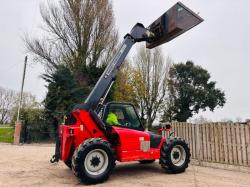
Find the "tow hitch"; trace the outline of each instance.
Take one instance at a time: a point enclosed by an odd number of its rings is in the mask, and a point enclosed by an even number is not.
[[[55,153],[50,160],[51,163],[59,162],[60,156],[60,142],[59,137],[56,138]]]

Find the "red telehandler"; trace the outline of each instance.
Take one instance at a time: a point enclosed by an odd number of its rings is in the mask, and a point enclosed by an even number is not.
[[[184,172],[190,161],[190,151],[186,142],[182,139],[178,137],[167,138],[144,130],[144,128],[133,105],[128,103],[121,103],[113,102],[105,103],[105,99],[111,88],[115,80],[119,68],[133,45],[138,42],[146,42],[147,48],[153,48],[169,41],[195,26],[204,20],[181,3],[179,2],[171,8],[155,21],[146,29],[140,22],[135,25],[129,34],[125,35],[124,40],[113,59],[107,67],[84,103],[76,105],[71,113],[69,114],[65,123],[59,126],[59,134],[56,143],[55,155],[51,159],[52,163],[60,160],[64,161],[67,166],[71,168],[76,176],[80,178],[82,182],[91,184],[103,182],[108,179],[115,165],[115,161],[125,162],[134,161],[138,161],[141,163],[151,163],[157,160],[163,169],[169,172],[174,173]],[[118,116],[119,126],[105,124],[105,122],[110,111],[114,112]]]

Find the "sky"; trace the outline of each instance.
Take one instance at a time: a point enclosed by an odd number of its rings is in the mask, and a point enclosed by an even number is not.
[[[162,49],[164,56],[171,57],[174,62],[185,62],[190,59],[196,64],[201,66],[208,70],[211,75],[211,80],[216,81],[216,86],[225,92],[227,101],[224,107],[216,109],[214,112],[202,112],[194,117],[201,115],[211,120],[216,121],[223,119],[233,119],[240,118],[243,120],[250,117],[250,78],[249,74],[250,64],[249,60],[250,54],[250,0],[211,0],[207,1],[203,0],[182,0],[184,4],[204,18],[204,22],[170,42],[163,45]],[[41,2],[47,2],[44,0],[0,0],[0,86],[16,90],[20,90],[24,58],[26,54],[22,37],[27,33],[30,35],[40,35],[41,18],[39,8]],[[147,26],[177,2],[173,0],[113,0],[113,6],[116,22],[116,26],[119,31],[120,39],[138,22],[142,23]],[[46,94],[45,82],[39,77],[44,71],[42,66],[33,62],[28,57],[28,64],[25,82],[24,90],[30,92],[36,96],[39,101],[42,101]]]

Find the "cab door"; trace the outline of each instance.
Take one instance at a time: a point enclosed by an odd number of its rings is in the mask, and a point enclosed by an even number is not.
[[[140,131],[144,131],[144,128],[135,109],[135,108],[132,104],[128,103],[123,103],[109,102],[104,109],[102,118],[105,124],[108,116],[111,112],[115,114],[118,120],[119,124],[117,124],[114,126],[122,127],[130,129],[132,129]]]
[[[118,143],[116,147],[116,151],[117,155],[119,161],[124,161],[141,160],[150,155],[150,136],[148,132],[144,132],[144,128],[141,123],[138,115],[133,105],[126,103],[116,103],[112,102],[107,104],[104,112],[103,121],[105,122],[111,112],[117,116],[118,124],[112,124],[113,129],[113,133],[118,134]]]

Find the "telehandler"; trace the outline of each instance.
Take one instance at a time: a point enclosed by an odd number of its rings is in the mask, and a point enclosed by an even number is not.
[[[110,90],[115,80],[119,68],[133,45],[138,42],[146,42],[146,47],[150,49],[158,46],[171,40],[202,22],[204,20],[180,2],[178,2],[149,26],[146,29],[142,24],[138,23],[133,27],[130,33],[125,35],[124,39],[113,59],[106,68],[85,102],[81,104],[76,105],[73,110],[68,116],[66,123],[59,126],[58,138],[56,144],[55,153],[50,162],[57,162],[60,160],[64,161],[66,165],[72,169],[74,173],[82,182],[91,184],[103,182],[108,179],[115,165],[116,161],[123,162],[138,161],[141,163],[151,163],[158,159],[162,168],[168,172],[175,173],[180,173],[185,171],[190,161],[190,150],[187,143],[182,138],[176,137],[167,138],[144,130],[143,124],[142,124],[134,106],[129,103],[125,103],[111,102],[105,103],[105,99]],[[105,123],[108,115],[110,111],[114,111],[118,117],[119,125],[109,125]]]

